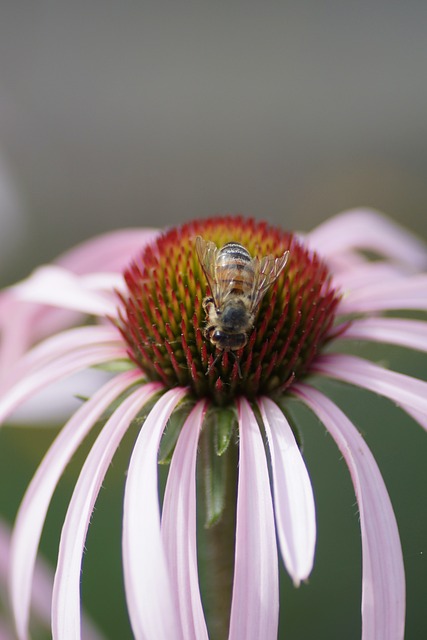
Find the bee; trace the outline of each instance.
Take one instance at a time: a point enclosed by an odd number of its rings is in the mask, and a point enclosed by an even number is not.
[[[203,307],[206,314],[207,325],[203,335],[220,351],[229,351],[234,352],[242,348],[247,344],[250,331],[253,327],[258,309],[263,297],[282,272],[288,260],[289,250],[279,258],[269,255],[262,258],[252,257],[244,246],[236,242],[230,242],[218,249],[214,242],[207,242],[200,235],[196,239],[196,249],[199,261],[207,280],[212,295],[203,299]]]

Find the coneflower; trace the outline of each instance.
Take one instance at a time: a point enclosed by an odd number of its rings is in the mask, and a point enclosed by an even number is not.
[[[405,579],[398,530],[388,494],[375,461],[360,434],[343,412],[315,385],[323,377],[337,379],[386,396],[427,427],[427,382],[383,368],[371,361],[344,352],[349,340],[384,342],[427,351],[427,322],[397,316],[401,310],[423,310],[427,307],[426,249],[420,241],[373,212],[354,210],[333,219],[303,237],[251,219],[227,216],[194,221],[162,232],[140,232],[122,252],[114,234],[106,240],[95,240],[95,258],[87,263],[91,245],[68,255],[62,263],[36,271],[29,279],[5,291],[0,301],[4,337],[13,336],[13,323],[24,328],[10,351],[2,344],[7,370],[0,389],[0,417],[3,422],[20,404],[52,382],[86,368],[102,365],[114,371],[109,380],[72,415],[50,448],[28,488],[18,514],[13,535],[11,589],[18,637],[28,638],[29,603],[34,562],[49,502],[65,467],[95,422],[105,422],[85,461],[73,493],[62,530],[53,595],[52,637],[67,640],[80,637],[80,570],[86,534],[103,479],[122,437],[136,418],[142,424],[127,470],[124,505],[122,550],[126,599],[135,638],[191,638],[272,639],[277,637],[279,602],[277,538],[282,559],[295,585],[306,579],[312,570],[316,537],[315,507],[310,480],[287,408],[288,398],[297,398],[316,414],[336,442],[348,466],[359,505],[363,556],[362,601],[362,639],[403,639],[405,611]],[[240,243],[254,259],[287,257],[255,307],[242,348],[218,350],[206,331],[205,299],[214,293],[195,245],[197,235],[221,248],[228,242]],[[211,561],[212,601],[202,601],[199,588],[196,535],[196,501],[203,501]],[[165,495],[158,499],[158,461],[170,463]],[[119,276],[129,246],[135,253]],[[240,296],[242,286],[225,284]],[[29,350],[27,345],[53,332]],[[110,273],[100,273],[105,263]]]

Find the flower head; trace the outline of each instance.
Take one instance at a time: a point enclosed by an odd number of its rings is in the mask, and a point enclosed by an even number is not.
[[[119,311],[118,325],[127,344],[129,356],[150,379],[161,381],[166,387],[189,386],[196,398],[210,397],[216,404],[224,404],[241,394],[252,400],[260,394],[279,395],[293,381],[308,371],[314,357],[331,337],[331,330],[339,297],[332,286],[327,266],[291,234],[250,219],[225,217],[193,222],[168,231],[148,246],[124,273],[126,289],[120,296],[124,308]],[[204,335],[203,328],[206,322],[206,315],[202,304],[208,292],[208,284],[195,248],[195,239],[199,234],[220,247],[236,239],[254,256],[281,255],[288,250],[290,258],[274,286],[269,287],[256,310],[257,316],[254,326],[249,325],[247,344],[237,352],[230,350],[219,351]],[[253,295],[252,288],[256,288],[255,273],[249,272],[247,284],[248,292],[233,294],[235,301]],[[232,256],[227,263],[227,277],[239,279],[241,273]],[[219,291],[233,286],[228,282],[218,285]]]
[[[276,534],[284,564],[296,585],[309,576],[313,563],[316,534],[314,500],[310,481],[296,437],[286,415],[287,399],[292,395],[311,408],[334,438],[348,465],[359,504],[363,554],[362,614],[363,638],[403,638],[405,603],[403,562],[397,527],[388,494],[375,462],[360,434],[338,407],[316,387],[316,378],[334,378],[387,396],[427,428],[427,383],[342,352],[349,340],[384,341],[427,352],[427,322],[388,314],[409,309],[426,311],[426,249],[421,242],[372,211],[355,211],[340,215],[303,237],[242,217],[222,217],[192,222],[159,234],[138,234],[138,248],[120,276],[117,272],[96,273],[97,259],[87,268],[78,268],[80,249],[70,256],[67,267],[47,267],[3,294],[8,312],[33,304],[41,320],[28,326],[14,352],[19,353],[0,387],[0,417],[3,421],[20,404],[49,383],[88,367],[107,366],[116,373],[72,415],[45,456],[24,497],[15,526],[12,551],[11,592],[19,638],[27,637],[29,592],[37,546],[54,488],[74,452],[98,419],[105,423],[84,464],[72,496],[62,532],[53,594],[52,627],[54,638],[80,637],[80,570],[87,529],[105,473],[126,430],[134,419],[144,419],[129,463],[124,501],[123,560],[126,597],[135,638],[206,638],[208,632],[199,588],[196,533],[196,460],[203,469],[208,525],[221,526],[232,512],[232,528],[221,542],[234,552],[234,569],[227,574],[232,594],[230,615],[225,614],[229,640],[278,636],[278,569]],[[239,330],[244,337],[237,348],[220,348],[210,338],[209,323],[216,321],[227,335],[233,334],[235,321],[223,322],[219,286],[251,312]],[[198,235],[220,248],[231,241],[244,247],[249,271],[235,261],[210,274],[194,247]],[[260,262],[267,255],[269,265],[290,252],[258,300]],[[25,352],[27,344],[46,331],[47,320],[56,319],[51,305],[65,312],[55,333]],[[171,461],[162,509],[158,497],[157,466],[159,457]],[[238,487],[228,492],[216,462],[223,459]],[[122,269],[124,252],[115,251]],[[83,320],[80,325],[64,329],[76,323],[76,312]],[[369,259],[363,250],[377,254],[377,260]],[[106,243],[114,251],[114,235]],[[87,325],[87,313],[96,321]]]

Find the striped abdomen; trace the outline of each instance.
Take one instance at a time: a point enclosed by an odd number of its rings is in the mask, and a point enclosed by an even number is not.
[[[235,242],[231,242],[224,245],[218,253],[216,267],[216,282],[218,287],[222,290],[228,290],[238,295],[246,294],[251,291],[254,279],[254,267],[252,258],[247,249],[240,244]]]

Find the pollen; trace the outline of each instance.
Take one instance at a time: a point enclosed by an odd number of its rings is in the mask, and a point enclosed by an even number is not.
[[[261,394],[280,395],[293,383],[309,373],[311,364],[319,352],[334,335],[335,312],[340,294],[332,287],[328,269],[316,254],[308,250],[293,234],[254,219],[226,216],[195,221],[168,230],[144,250],[124,273],[126,290],[119,294],[119,318],[117,324],[127,344],[130,358],[151,380],[160,380],[166,387],[189,386],[196,397],[208,397],[217,404],[224,405],[240,394],[252,399]],[[240,349],[220,348],[209,337],[205,300],[213,295],[204,269],[196,249],[197,236],[221,249],[226,243],[237,242],[247,250],[252,258],[263,258],[269,255],[279,258],[289,251],[288,260],[253,311]]]

